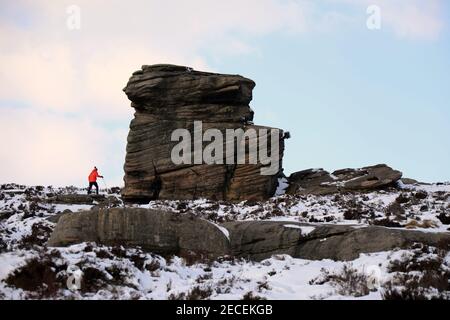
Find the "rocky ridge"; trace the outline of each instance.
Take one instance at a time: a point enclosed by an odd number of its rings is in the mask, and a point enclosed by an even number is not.
[[[418,231],[401,230],[375,226],[365,226],[303,224],[287,221],[238,221],[225,223],[219,226],[205,220],[189,215],[178,215],[169,211],[134,208],[114,208],[66,214],[59,221],[48,243],[49,246],[65,246],[86,242],[94,242],[105,245],[120,245],[128,247],[139,247],[158,254],[180,254],[183,250],[215,257],[230,255],[259,261],[277,254],[288,254],[293,257],[314,260],[330,259],[335,260],[354,260],[362,253],[367,253],[391,250],[397,248],[406,248],[416,242],[437,247],[442,243],[450,243],[450,232],[428,234]]]

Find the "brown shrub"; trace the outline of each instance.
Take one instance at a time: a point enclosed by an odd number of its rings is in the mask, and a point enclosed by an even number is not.
[[[326,283],[329,283],[335,287],[336,287],[338,293],[342,295],[359,297],[364,296],[369,294],[370,290],[368,286],[368,278],[366,274],[362,273],[355,269],[350,266],[352,265],[345,264],[343,268],[340,272],[335,273],[331,273],[327,270],[323,269],[321,270],[322,274],[318,278],[314,279],[309,282],[310,285],[322,285]]]
[[[30,249],[35,246],[43,246],[48,240],[51,234],[52,230],[50,227],[42,223],[36,223],[32,225],[32,231],[30,235],[23,237],[19,245],[19,248]]]
[[[66,270],[67,265],[59,266],[55,265],[49,256],[41,256],[30,260],[22,267],[16,270],[5,279],[6,284],[23,290],[35,293],[40,297],[47,297],[55,295],[60,288],[65,284],[65,280],[57,276],[60,271]]]
[[[205,287],[196,286],[187,294],[186,299],[189,300],[204,300],[208,298],[212,295],[213,290],[209,286]]]
[[[242,300],[250,300],[248,301],[254,300],[252,301],[259,300],[267,300],[263,297],[259,297],[261,296],[256,295],[251,291],[247,292],[247,293],[243,295]]]

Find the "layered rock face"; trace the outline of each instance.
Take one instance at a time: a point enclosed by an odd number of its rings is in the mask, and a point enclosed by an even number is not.
[[[137,111],[130,125],[125,166],[125,187],[122,193],[123,199],[130,202],[143,202],[154,199],[184,199],[207,198],[219,200],[262,200],[273,195],[277,186],[277,173],[269,175],[261,175],[260,170],[263,165],[259,162],[255,164],[227,164],[225,152],[222,163],[209,164],[194,162],[175,165],[171,158],[171,152],[180,141],[172,141],[172,133],[177,129],[188,129],[192,137],[197,133],[203,134],[207,129],[217,129],[225,135],[226,129],[268,129],[267,140],[271,141],[271,128],[252,125],[253,112],[249,106],[255,84],[252,80],[236,75],[226,75],[195,71],[187,67],[168,65],[145,66],[133,74],[124,90],[128,97],[132,102],[131,106]],[[282,130],[276,138],[279,142],[279,166],[281,170],[281,161],[284,147]],[[246,159],[248,160],[248,145],[253,142],[247,138],[240,142],[246,146]],[[201,131],[194,132],[194,122],[202,121]],[[202,150],[211,142],[202,142]],[[226,141],[224,137],[223,144],[226,151]],[[193,151],[190,158],[195,158]]]
[[[192,251],[213,256],[229,254],[229,240],[219,227],[205,220],[190,217],[186,215],[175,215],[168,212],[136,208],[114,208],[87,211],[82,213],[72,213],[64,214],[60,219],[48,242],[49,246],[65,246],[82,242],[96,242],[108,245],[139,246],[149,251],[168,254],[179,254],[183,251]]]
[[[93,210],[80,213],[69,213],[62,216],[48,242],[48,246],[64,246],[84,242],[94,242],[107,245],[139,246],[146,250],[160,254],[179,254],[184,251],[207,255],[213,257],[228,255],[247,258],[253,260],[263,260],[275,254],[288,254],[296,258],[316,260],[326,259],[341,260],[354,260],[362,253],[377,252],[408,247],[414,243],[421,243],[433,246],[450,242],[450,232],[430,233],[373,226],[364,227],[347,225],[308,224],[289,221],[242,221],[226,222],[220,226],[203,219],[185,214],[176,214],[171,212],[138,208],[115,208]]]
[[[323,169],[310,169],[297,172],[292,174],[289,178],[289,186],[285,193],[292,194],[314,194],[319,195],[340,192],[357,191],[372,190],[382,188],[393,184],[402,178],[402,173],[384,164],[374,165],[358,169],[343,169],[335,171],[331,174]]]
[[[362,228],[349,225],[325,225],[303,224],[294,222],[272,221],[236,221],[222,224],[230,232],[230,242],[232,255],[258,260],[268,259],[275,254],[287,254],[297,258],[316,260],[328,259],[346,261],[358,258],[361,253],[368,253],[385,251],[397,248],[407,248],[415,243],[421,243],[433,246],[450,242],[450,234],[446,232],[438,233],[429,233],[417,231],[403,230],[374,226],[370,226]]]

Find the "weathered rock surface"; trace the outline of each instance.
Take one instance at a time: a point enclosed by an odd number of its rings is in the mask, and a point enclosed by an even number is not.
[[[138,246],[155,253],[164,254],[176,254],[187,251],[214,256],[231,255],[248,258],[252,260],[262,260],[276,254],[288,254],[294,257],[315,260],[325,259],[342,260],[351,260],[357,258],[360,253],[378,252],[398,248],[405,248],[416,242],[432,245],[450,244],[450,233],[426,233],[418,231],[403,230],[374,226],[367,227],[343,225],[317,225],[278,221],[238,221],[225,223],[220,227],[208,221],[184,214],[177,214],[156,210],[133,208],[114,208],[87,211],[83,213],[69,213],[62,215],[48,243],[51,246],[64,246],[84,242],[95,242],[108,245]],[[228,229],[228,237],[221,228]]]
[[[423,183],[422,183],[414,179],[408,178],[406,178],[402,177],[401,180],[402,183],[406,185],[412,185],[425,184]]]
[[[67,213],[60,217],[59,221],[48,242],[48,246],[64,246],[84,242],[95,242],[107,245],[140,246],[144,249],[158,253],[177,254],[185,250],[214,255],[224,255],[229,253],[229,241],[223,232],[215,225],[205,220],[191,217],[187,215],[181,215],[155,210],[135,208],[112,208],[87,211],[80,213]]]
[[[94,203],[94,201],[101,202],[106,200],[106,199],[105,195],[99,195],[93,194],[89,195],[85,194],[63,194],[59,195],[56,195],[48,199],[48,202],[52,203],[65,204],[85,204],[89,205]]]
[[[343,225],[313,225],[279,221],[244,221],[240,222],[230,222],[222,225],[230,232],[231,249],[232,255],[258,260],[269,258],[275,254],[287,254],[293,257],[314,260],[328,259],[339,260],[352,260],[358,258],[359,254],[384,251],[396,248],[406,248],[416,242],[431,245],[441,245],[445,243],[450,244],[450,233],[426,233],[418,231],[412,231],[373,226],[363,228]],[[306,227],[303,231],[300,227]],[[293,227],[298,225],[300,228]]]
[[[286,191],[287,194],[314,194],[318,195],[350,191],[359,191],[379,189],[387,186],[392,185],[402,177],[402,173],[391,168],[383,163],[375,166],[364,167],[359,169],[344,169],[335,171],[331,174],[323,169],[310,169],[294,173],[288,178],[289,186]]]
[[[171,141],[171,134],[176,129],[188,129],[193,137],[194,121],[202,121],[203,126],[202,131],[213,128],[225,133],[226,129],[272,129],[267,127],[256,126],[252,124],[253,112],[249,106],[255,84],[252,80],[236,75],[227,75],[195,71],[187,67],[168,65],[144,66],[133,74],[124,90],[136,111],[130,126],[125,167],[125,187],[122,192],[123,200],[131,202],[143,202],[154,199],[177,199],[182,200],[195,199],[200,197],[221,200],[260,200],[273,196],[277,186],[277,174],[265,176],[260,174],[261,164],[235,164],[231,165],[219,164],[189,164],[175,165],[171,159],[171,151],[178,141]],[[284,145],[282,137],[283,133],[280,129],[280,170]],[[250,142],[246,139],[244,143],[248,146]],[[210,142],[202,144],[204,148]]]

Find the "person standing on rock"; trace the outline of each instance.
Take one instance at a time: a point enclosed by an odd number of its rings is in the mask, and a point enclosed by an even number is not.
[[[97,182],[97,178],[103,178],[103,176],[99,175],[97,167],[94,167],[88,178],[89,182],[88,193],[89,195],[91,192],[92,187],[95,186],[97,196],[99,193],[99,188]]]

